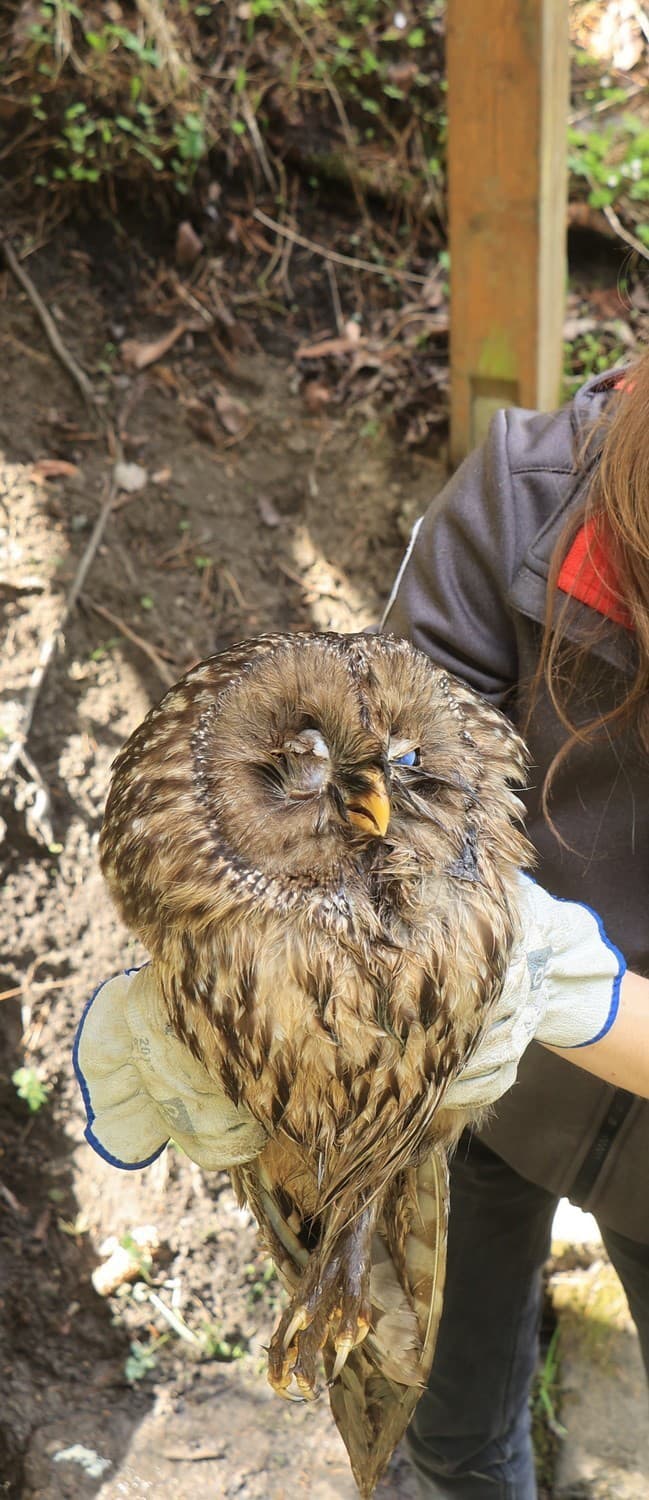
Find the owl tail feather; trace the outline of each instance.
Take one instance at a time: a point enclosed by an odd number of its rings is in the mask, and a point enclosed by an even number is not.
[[[387,1207],[384,1226],[373,1242],[371,1279],[372,1325],[366,1340],[350,1353],[347,1363],[329,1390],[332,1413],[346,1447],[361,1496],[368,1500],[409,1424],[431,1369],[442,1307],[446,1250],[448,1203],[448,1171],[445,1153],[438,1151],[402,1177],[403,1191],[396,1205]],[[328,1375],[333,1365],[328,1348],[323,1352]]]
[[[437,1149],[418,1166],[397,1174],[384,1201],[382,1216],[372,1237],[370,1279],[371,1324],[365,1339],[348,1353],[345,1365],[335,1377],[336,1349],[330,1337],[322,1348],[332,1412],[350,1459],[353,1473],[363,1500],[371,1495],[409,1423],[430,1372],[442,1308],[448,1207],[448,1172],[445,1152]],[[278,1199],[270,1147],[255,1162],[230,1174],[242,1200],[248,1202],[258,1220],[264,1241],[292,1297],[296,1295],[311,1259],[300,1237],[299,1225],[290,1223]]]

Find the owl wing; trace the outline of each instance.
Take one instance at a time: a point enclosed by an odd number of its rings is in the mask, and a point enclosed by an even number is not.
[[[436,1149],[420,1164],[397,1175],[373,1241],[370,1284],[372,1311],[370,1331],[363,1343],[352,1350],[340,1374],[329,1386],[331,1411],[348,1453],[356,1482],[363,1498],[371,1495],[395,1448],[403,1436],[430,1373],[443,1303],[448,1211],[448,1171],[445,1150]],[[294,1209],[288,1217],[276,1157],[265,1152],[252,1163],[232,1174],[236,1189],[254,1211],[267,1247],[289,1293],[294,1294],[309,1257]],[[336,1354],[332,1344],[324,1348],[325,1370],[330,1381]]]

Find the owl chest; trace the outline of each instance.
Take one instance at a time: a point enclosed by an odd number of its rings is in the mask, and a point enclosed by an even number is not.
[[[425,1112],[442,1079],[458,1065],[460,1041],[433,982],[416,961],[395,967],[373,965],[372,973],[364,973],[346,959],[337,964],[329,954],[326,962],[269,964],[247,1005],[223,1022],[223,1008],[215,1008],[214,1023],[228,1077],[236,1076],[236,1094],[266,1126],[322,1150],[341,1149],[352,1134],[357,1141],[380,1120],[386,1131],[403,1118],[413,1122],[418,1111]],[[233,992],[232,979],[222,986],[222,993]]]

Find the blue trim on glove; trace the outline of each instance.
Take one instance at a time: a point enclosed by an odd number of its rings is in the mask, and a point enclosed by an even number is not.
[[[603,944],[610,950],[618,962],[618,972],[612,982],[611,1002],[607,1016],[603,1025],[594,1037],[583,1042],[574,1044],[564,1050],[574,1050],[595,1044],[603,1038],[613,1026],[619,1010],[621,982],[627,971],[627,963],[625,957],[608,936],[601,915],[586,903],[567,897],[554,896],[551,892],[546,892],[555,901],[578,906],[589,913],[595,921]],[[522,878],[536,885],[540,884],[526,871],[521,871]]]
[[[140,1161],[127,1163],[113,1156],[102,1144],[95,1135],[92,1129],[96,1116],[92,1106],[89,1089],[79,1061],[79,1048],[85,1021],[98,994],[110,980],[105,980],[100,983],[86,1003],[76,1031],[72,1053],[73,1067],[81,1091],[87,1118],[87,1123],[84,1133],[85,1138],[98,1155],[111,1166],[127,1171],[143,1169],[153,1163],[167,1147],[168,1139],[151,1155]],[[128,977],[149,966],[145,964],[121,972]]]
[[[593,1045],[602,1039],[612,1027],[618,1014],[620,999],[620,989],[622,980],[627,971],[627,963],[622,953],[607,935],[600,915],[584,903],[578,903],[591,913],[597,924],[601,939],[613,954],[618,963],[618,972],[612,983],[611,1004],[605,1021],[599,1032],[591,1040],[576,1044],[576,1048]]]

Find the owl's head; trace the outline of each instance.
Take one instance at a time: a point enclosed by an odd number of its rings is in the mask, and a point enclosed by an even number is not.
[[[151,932],[166,921],[207,925],[232,898],[293,905],[314,889],[340,895],[367,879],[397,881],[446,870],[466,879],[479,879],[479,843],[485,831],[515,860],[521,857],[522,843],[512,829],[519,808],[509,784],[523,779],[523,747],[506,720],[408,644],[389,637],[328,635],[271,636],[244,643],[193,668],[153,709],[116,759],[101,838],[102,867],[127,923],[151,946]]]

